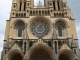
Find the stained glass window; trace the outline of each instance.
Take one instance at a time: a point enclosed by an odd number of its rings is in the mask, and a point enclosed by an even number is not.
[[[22,35],[22,26],[19,26],[18,29],[18,37],[21,37]]]
[[[37,37],[43,37],[48,34],[49,30],[49,28],[47,24],[42,22],[38,22],[34,24],[33,24],[31,29],[34,36],[35,35]]]
[[[60,26],[58,26],[58,35],[61,36],[62,36],[62,27]]]

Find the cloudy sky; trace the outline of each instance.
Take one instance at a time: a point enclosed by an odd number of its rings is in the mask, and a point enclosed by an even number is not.
[[[5,30],[6,22],[7,19],[8,21],[10,14],[11,8],[12,0],[0,0],[0,53],[1,53],[1,52],[3,48],[3,43]],[[79,35],[80,31],[80,19],[79,21],[80,17],[80,0],[67,0],[68,4],[68,5],[70,8],[72,12],[75,19],[76,24],[76,28],[79,40],[79,41],[80,42],[80,33]],[[37,4],[39,0],[35,0],[35,6]],[[79,42],[79,45],[80,45],[80,43]],[[40,0],[42,1],[44,0]],[[0,54],[0,55],[1,55],[1,54]]]

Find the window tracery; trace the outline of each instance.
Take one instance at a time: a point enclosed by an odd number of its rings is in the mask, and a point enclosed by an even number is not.
[[[25,26],[25,25],[22,21],[18,21],[15,25],[16,30],[17,34],[18,37],[22,37]]]
[[[43,37],[47,35],[49,31],[49,28],[47,24],[43,22],[38,22],[34,24],[33,24],[31,28],[33,35],[35,35],[37,37]]]
[[[57,22],[56,23],[56,30],[59,37],[65,36],[66,30],[66,24],[65,26],[64,22],[59,21]]]

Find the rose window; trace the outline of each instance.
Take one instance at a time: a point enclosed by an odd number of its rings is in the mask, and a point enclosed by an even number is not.
[[[31,28],[33,35],[35,35],[37,37],[43,37],[47,35],[49,31],[49,28],[47,24],[43,22],[37,22],[33,24]]]

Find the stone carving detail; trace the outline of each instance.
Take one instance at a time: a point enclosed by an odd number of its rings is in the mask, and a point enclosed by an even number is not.
[[[21,50],[17,44],[16,44],[9,50],[13,50],[16,49],[20,51],[21,51]]]
[[[65,44],[63,44],[63,45],[60,50],[60,51],[65,49],[70,50],[72,50]]]
[[[50,60],[50,57],[49,52],[48,54],[45,50],[41,49],[39,49],[35,51],[31,56],[31,60]]]

